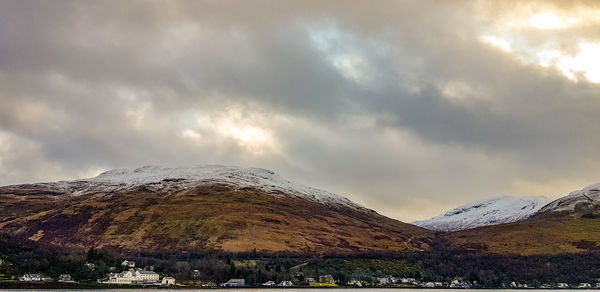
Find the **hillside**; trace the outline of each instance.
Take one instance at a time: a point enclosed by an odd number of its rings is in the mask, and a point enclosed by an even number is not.
[[[504,254],[519,254],[526,255],[572,253],[600,250],[600,195],[598,191],[598,185],[591,185],[581,190],[572,192],[567,196],[558,199],[549,203],[529,219],[507,224],[489,226],[449,233],[445,236],[452,244],[455,249],[488,252]]]
[[[332,193],[292,183],[265,169],[210,166],[174,169],[152,166],[135,169],[112,170],[90,179],[0,187],[0,233],[26,237],[35,241],[69,247],[110,247],[125,251],[159,252],[164,251],[197,251],[218,250],[232,252],[285,252],[330,253],[414,250],[427,250],[433,232],[385,217]]]
[[[464,205],[447,212],[445,214],[426,220],[411,222],[416,225],[432,230],[445,231],[454,231],[474,228],[484,226],[494,225],[514,222],[528,218],[539,211],[545,205],[549,202],[549,199],[542,197],[500,197],[476,202]]]

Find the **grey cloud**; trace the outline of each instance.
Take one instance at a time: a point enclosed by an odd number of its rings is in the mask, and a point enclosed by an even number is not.
[[[0,184],[80,177],[99,169],[156,164],[175,165],[215,163],[271,168],[288,178],[343,194],[396,218],[411,220],[416,216],[433,215],[452,202],[463,202],[488,196],[511,194],[516,180],[551,183],[558,179],[594,179],[600,165],[594,158],[600,156],[600,137],[594,134],[600,122],[599,86],[585,81],[572,82],[556,71],[521,61],[482,43],[478,38],[499,23],[490,12],[497,8],[500,16],[509,15],[511,7],[481,9],[481,2],[378,2],[369,6],[359,1],[341,2],[302,1],[294,3],[263,1],[248,3],[229,1],[126,1],[64,2],[4,1],[0,6],[0,133],[9,138],[0,139],[0,168],[14,171],[0,171]],[[231,108],[241,109],[241,119],[271,134],[276,145],[258,154],[248,150],[243,143],[212,128],[194,124],[194,115],[201,115],[214,124]],[[454,101],[442,88],[452,82],[463,84],[475,95]],[[528,37],[531,42],[552,43],[557,37],[532,32]],[[341,70],[357,66],[364,80],[354,80]],[[590,23],[580,38],[592,39],[597,26]],[[314,41],[314,33],[330,33],[325,45]],[[431,206],[420,214],[409,213],[413,207]],[[198,138],[184,137],[184,130],[192,131]]]

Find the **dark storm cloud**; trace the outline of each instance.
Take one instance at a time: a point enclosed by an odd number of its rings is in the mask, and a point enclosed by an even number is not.
[[[59,2],[7,1],[0,2],[0,184],[89,176],[107,168],[158,164],[171,165],[218,163],[271,168],[287,178],[340,193],[394,217],[407,220],[433,215],[454,204],[496,195],[537,192],[540,185],[579,187],[578,183],[595,181],[600,165],[600,137],[595,132],[600,124],[600,87],[582,78],[577,83],[564,77],[558,70],[527,62],[482,42],[482,38],[510,16],[512,8],[488,2],[376,2],[260,1],[251,3],[228,1],[63,1]],[[572,48],[566,33],[578,29],[576,40],[597,41],[598,23],[582,23],[553,34],[522,30],[529,43],[542,46],[554,43],[560,48]]]

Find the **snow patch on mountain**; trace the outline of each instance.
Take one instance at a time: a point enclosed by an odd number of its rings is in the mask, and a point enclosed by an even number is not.
[[[574,191],[570,193],[566,196],[562,197],[551,202],[542,208],[538,213],[551,213],[574,212],[589,208],[600,205],[600,184],[596,184],[590,185],[580,190]]]
[[[550,201],[547,197],[508,197],[508,196],[479,201],[456,208],[442,215],[426,220],[411,222],[415,225],[432,230],[445,231],[454,231],[474,228],[476,227],[508,223],[514,222],[528,218],[536,213]]]
[[[245,188],[252,188],[271,193],[282,193],[301,197],[325,203],[334,203],[357,207],[360,206],[346,198],[330,192],[294,183],[284,179],[272,171],[259,168],[243,168],[231,166],[215,165],[196,166],[192,167],[172,168],[151,165],[138,168],[109,170],[93,178],[71,181],[58,182],[63,188],[70,189],[73,195],[79,195],[92,192],[109,192],[118,190],[131,189],[143,186],[155,189],[179,190],[205,184],[221,184],[231,186],[238,189]]]

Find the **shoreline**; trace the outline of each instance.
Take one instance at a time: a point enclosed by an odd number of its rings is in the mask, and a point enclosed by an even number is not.
[[[6,282],[0,282],[0,290],[14,289],[17,290],[26,289],[45,290],[80,290],[78,289],[93,290],[122,289],[166,289],[213,290],[246,289],[398,289],[441,290],[558,290],[600,290],[600,288],[444,288],[440,287],[436,288],[412,287],[352,287],[348,286],[328,287],[301,286],[289,287],[250,286],[238,287],[206,287],[189,285],[162,286],[154,285],[135,285],[131,284],[123,285],[88,283],[69,283],[49,282],[45,283],[23,282],[14,282],[8,281]]]

